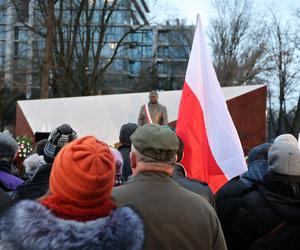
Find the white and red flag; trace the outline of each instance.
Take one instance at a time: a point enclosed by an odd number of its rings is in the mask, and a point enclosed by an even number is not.
[[[242,148],[237,132],[227,108],[226,102],[216,75],[204,36],[200,18],[198,15],[196,28],[191,52],[188,65],[179,108],[176,132],[184,142],[184,157],[182,162],[186,169],[189,177],[198,179],[207,182],[214,193],[224,184],[233,177],[239,175],[247,170]]]

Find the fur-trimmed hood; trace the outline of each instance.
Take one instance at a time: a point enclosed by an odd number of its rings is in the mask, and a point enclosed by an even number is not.
[[[144,238],[144,231],[142,222],[138,215],[129,207],[125,207],[114,210],[111,216],[87,222],[80,222],[69,220],[64,220],[54,216],[45,206],[33,201],[26,200],[18,203],[7,212],[0,220],[0,250],[65,250],[69,249],[76,250],[108,249],[115,250],[120,249],[135,250],[142,249]]]

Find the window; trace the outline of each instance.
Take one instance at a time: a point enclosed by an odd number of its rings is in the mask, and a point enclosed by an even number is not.
[[[26,43],[20,42],[15,42],[14,45],[14,56],[21,57],[26,57],[27,55],[28,47]]]
[[[5,7],[3,8],[2,9],[0,5],[0,23],[6,23],[7,21],[7,13]]]
[[[5,56],[5,53],[6,45],[5,41],[0,41],[0,56]]]
[[[158,50],[158,57],[163,58],[167,58],[169,55],[169,51],[168,47],[159,47]]]
[[[170,74],[171,68],[170,66],[172,66],[168,63],[158,63],[157,65],[158,73],[161,74]]]
[[[6,39],[6,26],[4,25],[0,25],[0,39]]]
[[[182,59],[187,59],[189,58],[190,48],[187,46],[182,46],[183,47],[179,47],[177,50],[177,58]]]
[[[15,2],[17,3],[16,4],[18,8],[19,12],[20,20],[27,21],[28,19],[29,8],[29,4],[30,0],[19,0]]]
[[[131,50],[131,57],[134,58],[150,58],[154,55],[153,54],[152,46],[138,46],[132,49]]]
[[[158,35],[158,42],[164,44],[164,43],[168,43],[168,32],[166,31],[160,31]]]
[[[0,69],[3,70],[5,66],[5,57],[4,56],[0,56]]]
[[[152,32],[147,30],[139,30],[137,31],[131,35],[131,37],[132,41],[137,43],[140,44],[146,45],[150,45],[152,44],[153,36]]]
[[[28,38],[28,30],[24,27],[15,27],[15,40],[26,41]]]
[[[146,44],[152,44],[153,36],[152,32],[148,31],[143,31],[142,34],[142,42]]]
[[[125,28],[123,27],[109,27],[106,29],[105,36],[105,41],[108,42],[114,42],[119,41],[125,32]]]
[[[125,65],[125,61],[121,59],[114,59],[112,63],[109,68],[111,72],[115,72],[114,73],[117,71],[125,71],[126,69]]]
[[[129,72],[132,74],[139,74],[139,73],[141,70],[141,62],[137,61],[131,61],[133,62],[129,64]]]

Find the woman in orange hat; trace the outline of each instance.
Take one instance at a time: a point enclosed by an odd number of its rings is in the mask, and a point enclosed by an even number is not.
[[[143,225],[141,219],[131,208],[127,207],[117,209],[111,198],[112,189],[114,185],[115,171],[115,162],[108,146],[91,135],[72,142],[64,147],[55,158],[50,177],[49,193],[37,201],[21,201],[8,211],[6,215],[0,219],[0,249],[41,249],[45,250],[60,249],[142,249],[144,238]]]

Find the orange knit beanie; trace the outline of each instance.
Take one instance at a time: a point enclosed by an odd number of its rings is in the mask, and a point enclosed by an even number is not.
[[[63,197],[78,203],[84,206],[95,206],[110,199],[112,190],[114,184],[115,170],[114,159],[108,146],[104,143],[91,136],[87,136],[74,141],[63,147],[56,157],[53,164],[51,172],[49,189],[52,194]]]

